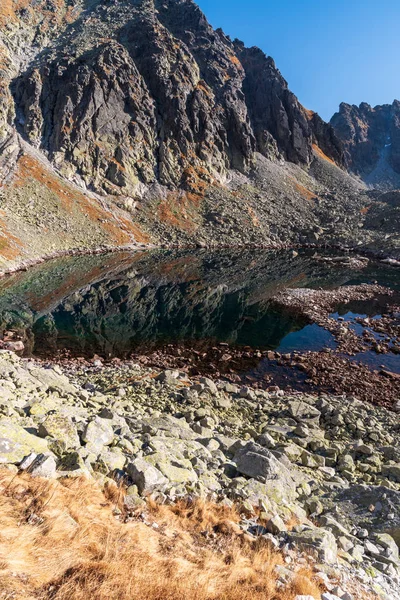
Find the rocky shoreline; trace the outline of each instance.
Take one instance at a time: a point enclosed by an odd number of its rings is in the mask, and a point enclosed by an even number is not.
[[[290,580],[293,551],[311,555],[316,571],[325,574],[325,599],[357,599],[355,583],[365,593],[392,600],[399,599],[400,567],[398,548],[400,537],[400,478],[399,419],[395,413],[359,401],[354,397],[289,393],[277,388],[268,391],[201,376],[194,377],[181,370],[159,370],[129,361],[104,362],[98,358],[91,361],[67,361],[62,364],[21,358],[5,350],[0,352],[1,435],[0,462],[10,469],[48,478],[85,476],[106,483],[110,478],[123,481],[127,488],[125,503],[127,514],[140,508],[149,494],[165,504],[182,498],[199,497],[241,505],[241,528],[249,537],[266,539],[288,557],[281,581]]]
[[[122,245],[110,246],[106,245],[89,248],[74,248],[52,252],[34,258],[22,260],[11,266],[0,271],[0,279],[13,274],[27,270],[31,267],[63,257],[86,256],[104,255],[130,251],[147,251],[156,249],[171,250],[191,250],[197,248],[207,250],[291,250],[295,253],[300,250],[331,251],[345,252],[346,256],[342,257],[341,264],[352,263],[355,269],[364,264],[370,259],[379,260],[394,267],[400,267],[400,261],[397,257],[397,253],[392,254],[384,251],[375,251],[368,249],[363,250],[359,247],[343,246],[342,244],[326,243],[322,245],[311,243],[304,244],[286,243],[271,243],[267,244],[257,243],[230,244],[210,243],[196,243],[191,244],[186,241],[182,243],[146,243],[138,242]]]

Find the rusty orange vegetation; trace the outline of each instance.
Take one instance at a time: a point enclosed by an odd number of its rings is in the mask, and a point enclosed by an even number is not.
[[[195,194],[203,196],[211,182],[211,178],[209,172],[204,168],[200,166],[195,167],[191,166],[185,169],[182,176],[182,180],[185,187]]]
[[[138,226],[124,216],[117,208],[113,206],[113,214],[102,207],[96,200],[89,197],[64,181],[56,175],[51,172],[39,161],[29,155],[25,154],[19,160],[13,186],[23,188],[33,179],[39,182],[54,194],[60,202],[61,207],[72,216],[75,211],[79,212],[92,223],[109,235],[109,242],[119,245],[127,244],[132,242],[132,237],[139,242],[145,243],[149,242],[149,237],[140,230]]]
[[[253,225],[258,228],[260,227],[260,222],[254,210],[251,206],[247,206],[247,209],[248,211]]]
[[[315,153],[321,158],[327,161],[336,166],[337,166],[335,162],[330,158],[321,150],[317,144],[313,144],[313,146],[312,146]]]
[[[15,6],[13,0],[2,0],[0,6],[0,25],[4,25],[10,21],[15,21],[16,17],[14,7]]]
[[[255,541],[246,537],[237,525],[240,518],[236,509],[204,501],[188,502],[160,506],[150,499],[146,508],[142,507],[125,523],[124,490],[110,482],[103,493],[96,483],[81,478],[50,481],[4,470],[0,472],[0,507],[2,531],[0,537],[0,572],[2,597],[23,600],[167,600],[293,600],[298,595],[310,595],[319,600],[322,593],[310,568],[302,567],[287,586],[279,587],[276,566],[284,564],[283,555],[274,551],[263,538]],[[139,516],[144,511],[146,515],[146,525]],[[115,518],[116,507],[121,515],[119,519]]]
[[[313,192],[299,183],[294,181],[296,189],[306,200],[311,201],[316,199],[317,195]]]
[[[235,55],[230,55],[230,61],[236,66],[242,69],[243,68],[241,63],[237,56]]]
[[[370,211],[371,207],[372,206],[367,206],[363,208],[360,211],[360,213],[364,215],[368,213]]]
[[[161,200],[158,206],[157,215],[160,220],[164,223],[182,231],[191,232],[195,231],[198,227],[197,221],[198,215],[198,210],[203,199],[203,196],[188,192],[177,192],[170,192],[165,199]]]
[[[8,231],[6,223],[4,219],[5,214],[4,211],[0,210],[0,255],[5,259],[9,260],[13,260],[20,256],[23,245],[21,241],[17,237],[13,235]]]

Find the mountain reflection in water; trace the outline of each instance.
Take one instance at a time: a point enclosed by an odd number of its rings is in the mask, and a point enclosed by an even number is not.
[[[399,287],[398,270],[373,263],[357,272],[344,265],[331,265],[319,260],[308,250],[295,257],[288,251],[159,251],[150,252],[118,253],[99,256],[72,257],[55,260],[3,279],[0,283],[0,326],[2,330],[15,329],[23,333],[28,354],[45,353],[66,349],[74,354],[124,356],[143,346],[154,347],[161,344],[195,340],[206,340],[270,349],[278,348],[288,335],[303,329],[307,323],[273,307],[271,300],[279,291],[287,287],[335,288],[340,285],[377,281],[391,287]],[[315,329],[315,336],[311,333],[296,342],[299,350],[317,349],[321,343],[330,345],[332,341]]]

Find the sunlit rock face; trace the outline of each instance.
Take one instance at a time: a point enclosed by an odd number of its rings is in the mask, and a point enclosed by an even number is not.
[[[377,185],[383,185],[387,187],[398,187],[400,180],[400,102],[396,100],[391,104],[373,107],[364,102],[359,106],[342,103],[338,112],[333,116],[331,123],[344,146],[346,166],[353,172],[362,177],[366,182]]]

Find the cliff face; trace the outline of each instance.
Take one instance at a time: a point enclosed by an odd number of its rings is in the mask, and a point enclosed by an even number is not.
[[[348,166],[351,154],[349,139],[299,103],[272,60],[257,48],[249,48],[212,28],[193,0],[36,0],[5,0],[0,5],[0,266],[8,266],[61,250],[153,242],[183,245],[270,245],[301,243],[371,243],[371,236],[362,227],[370,200],[363,195],[364,185],[345,172],[343,146]],[[392,149],[392,161],[399,161]]]
[[[395,100],[392,105],[384,105],[373,108],[368,103],[363,103],[358,106],[341,103],[339,112],[333,116],[331,123],[343,145],[345,153],[345,165],[353,172],[364,178],[367,182],[395,188],[400,180],[400,102]]]
[[[220,31],[214,31],[192,0],[105,0],[90,4],[70,23],[33,59],[14,82],[13,89],[17,127],[30,144],[43,151],[62,173],[101,193],[135,195],[142,187],[156,181],[165,186],[177,186],[197,190],[209,182],[222,180],[230,168],[247,173],[254,164],[255,150],[266,156],[277,155],[297,164],[309,165],[313,156],[313,144],[320,146],[326,155],[341,165],[343,153],[331,127],[303,108],[292,93],[271,59],[255,48],[248,50],[240,42],[233,43]]]

